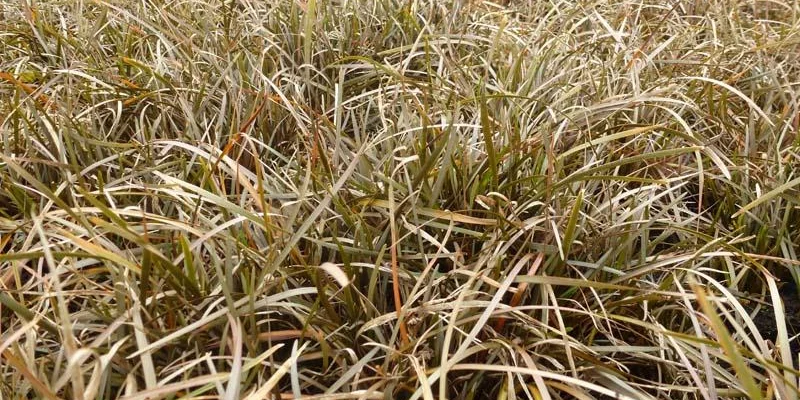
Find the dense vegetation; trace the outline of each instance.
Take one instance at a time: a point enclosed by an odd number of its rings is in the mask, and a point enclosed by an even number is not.
[[[719,398],[798,399],[800,308],[797,291],[800,236],[800,6],[797,2],[744,0],[682,1],[640,0],[549,1],[321,0],[38,0],[0,0],[0,391],[6,398],[137,399],[218,398],[413,399],[714,399]]]

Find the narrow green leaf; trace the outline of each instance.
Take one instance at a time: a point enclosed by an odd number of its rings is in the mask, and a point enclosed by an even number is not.
[[[36,318],[36,314],[20,303],[18,302],[6,293],[0,292],[0,303],[27,321],[32,321]],[[59,335],[59,329],[48,320],[41,318],[39,321],[44,329],[54,335]]]
[[[498,168],[497,157],[494,146],[494,141],[493,137],[494,131],[489,115],[488,104],[487,105],[488,99],[486,98],[484,93],[479,99],[481,125],[481,129],[483,136],[488,158],[487,160],[488,164],[491,182],[490,190],[496,190],[498,183]]]
[[[569,219],[564,234],[564,238],[562,242],[563,248],[562,260],[566,260],[566,258],[570,253],[571,246],[574,240],[577,229],[579,216],[582,208],[585,191],[581,190],[578,194],[570,214]]]
[[[740,209],[730,217],[735,218],[752,209],[771,200],[787,191],[795,186],[800,185],[800,178],[796,178],[779,186],[772,190],[762,195],[753,201],[749,203]]]
[[[733,367],[749,399],[754,400],[759,400],[763,399],[763,395],[750,369],[742,355],[739,351],[736,343],[731,336],[723,322],[714,307],[708,299],[704,290],[699,284],[691,284],[693,290],[696,295],[698,303],[711,325],[723,350],[728,357],[728,360]]]

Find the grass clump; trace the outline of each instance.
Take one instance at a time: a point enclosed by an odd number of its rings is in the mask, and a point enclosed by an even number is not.
[[[436,1],[115,1],[0,1],[0,383],[0,392],[14,398],[175,399],[179,398],[456,399],[637,399],[798,398],[798,273],[800,160],[798,156],[800,8],[793,2],[711,1],[440,2]]]

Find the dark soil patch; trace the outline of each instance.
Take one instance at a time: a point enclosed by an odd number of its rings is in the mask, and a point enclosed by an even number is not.
[[[795,284],[786,284],[781,288],[780,293],[784,306],[784,316],[789,338],[791,339],[796,335],[800,334],[800,298]],[[760,333],[764,338],[775,342],[778,332],[777,325],[771,298],[767,297],[766,302],[753,320]],[[800,338],[796,338],[790,342],[791,353],[796,356],[800,351]]]

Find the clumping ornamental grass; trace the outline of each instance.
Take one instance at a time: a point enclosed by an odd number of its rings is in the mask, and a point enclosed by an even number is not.
[[[800,141],[800,3],[786,0],[538,0],[494,2],[475,0],[0,0],[0,399],[707,399],[799,399],[800,359]]]

